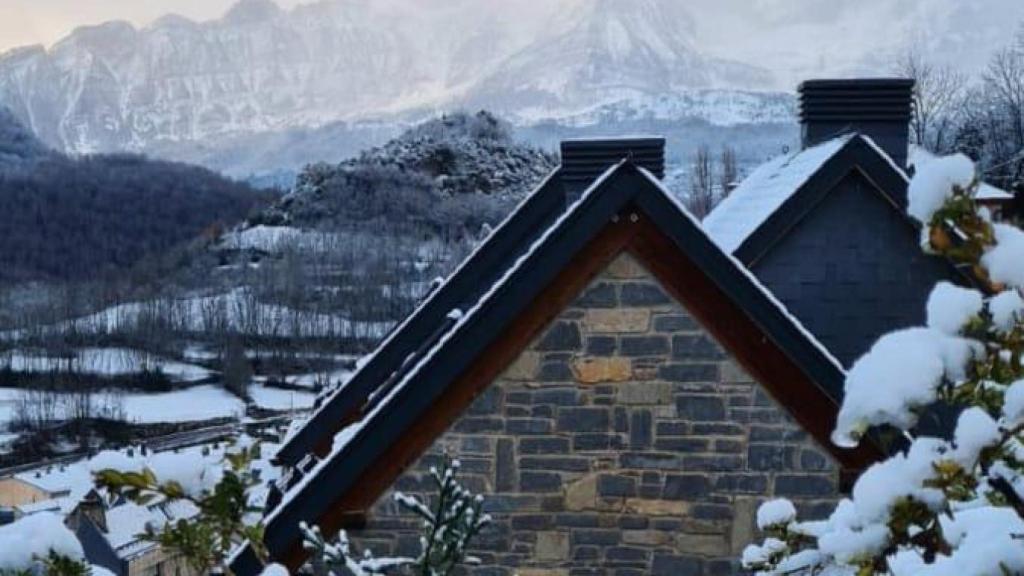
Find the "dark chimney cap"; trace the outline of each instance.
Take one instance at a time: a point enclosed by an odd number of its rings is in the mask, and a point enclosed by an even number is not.
[[[870,137],[900,166],[906,166],[910,119],[912,115],[914,80],[901,78],[866,78],[862,79],[819,79],[805,81],[799,85],[799,108],[803,145],[806,148],[846,133],[856,132]]]
[[[561,141],[561,179],[568,194],[572,195],[583,191],[611,166],[627,158],[637,165],[646,169],[659,179],[664,178],[665,156],[665,139],[661,137],[628,137],[624,138],[570,139]]]

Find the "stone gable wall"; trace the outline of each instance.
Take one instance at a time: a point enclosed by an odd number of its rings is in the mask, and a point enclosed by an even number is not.
[[[461,459],[464,484],[484,494],[495,523],[478,539],[475,553],[483,563],[471,571],[478,574],[537,576],[731,574],[739,571],[737,556],[757,536],[753,518],[759,503],[775,494],[792,498],[805,512],[823,514],[837,496],[838,468],[834,461],[803,432],[640,265],[626,255],[618,257],[552,324],[395,485],[394,489],[417,494],[431,493],[427,472],[445,450]],[[366,529],[349,532],[355,543],[381,554],[415,554],[418,550],[418,521],[399,509],[388,492],[372,508]]]

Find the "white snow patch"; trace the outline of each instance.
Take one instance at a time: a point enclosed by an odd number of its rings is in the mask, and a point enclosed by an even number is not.
[[[0,569],[11,570],[19,570],[34,567],[34,557],[44,557],[51,551],[76,559],[84,558],[82,547],[72,532],[66,527],[58,514],[46,512],[27,516],[10,524],[0,527]]]
[[[966,324],[973,318],[979,315],[983,307],[984,301],[983,295],[977,290],[959,287],[949,282],[938,282],[931,292],[926,305],[927,317],[927,325],[931,328],[950,335],[957,335]]]
[[[975,406],[965,409],[959,416],[954,436],[955,449],[952,454],[954,459],[966,469],[971,469],[975,464],[981,451],[986,447],[996,443],[1001,439],[999,427],[995,420],[982,408]]]
[[[780,498],[765,502],[758,508],[757,515],[757,526],[762,530],[772,526],[784,525],[789,523],[796,519],[796,510],[792,502],[784,498]]]
[[[770,160],[756,169],[704,219],[703,225],[708,234],[725,252],[732,253],[795,193],[829,160],[854,138],[848,135],[833,139],[815,146]]]
[[[908,213],[923,224],[928,225],[934,213],[940,209],[947,199],[952,197],[954,186],[965,190],[975,178],[976,173],[974,163],[962,153],[935,159],[919,166],[909,185],[908,192]]]
[[[918,418],[912,408],[926,406],[937,399],[937,386],[946,378],[955,381],[963,378],[964,365],[976,352],[978,343],[926,328],[912,328],[890,333],[880,338],[867,353],[854,363],[846,378],[844,399],[832,437],[834,444],[845,447],[855,446],[858,439],[868,427],[883,424],[891,424],[905,430],[914,426]]]
[[[987,268],[993,281],[1004,283],[1019,288],[1024,288],[1024,231],[1011,225],[996,223],[993,227],[997,244],[985,253],[982,257],[981,263]]]
[[[1011,384],[1004,394],[1003,418],[1008,426],[1016,426],[1024,422],[1024,379],[1018,380]]]
[[[996,328],[1001,331],[1008,331],[1012,329],[1016,322],[1024,321],[1024,300],[1016,289],[1011,289],[1003,292],[991,298],[989,302],[989,310],[992,316],[993,323]]]

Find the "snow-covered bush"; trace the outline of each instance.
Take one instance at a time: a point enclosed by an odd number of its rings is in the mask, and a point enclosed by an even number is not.
[[[86,576],[90,574],[90,567],[84,561],[84,554],[81,546],[75,536],[63,523],[57,514],[46,512],[27,516],[10,524],[0,527],[0,576],[23,576],[37,574],[48,576]]]
[[[760,574],[871,574],[956,576],[1024,573],[1024,297],[1024,232],[1007,224],[995,224],[974,200],[978,185],[973,165],[961,155],[923,166],[910,184],[909,213],[923,224],[922,244],[925,250],[948,258],[974,276],[983,290],[960,288],[944,282],[936,286],[927,302],[927,327],[904,330],[884,336],[848,371],[843,402],[832,439],[840,446],[855,446],[872,426],[890,426],[901,430],[908,441],[905,449],[868,468],[857,481],[850,497],[841,501],[826,520],[800,521],[790,502],[780,499],[762,505],[757,522],[767,537],[760,545],[752,544],[743,552],[743,566]],[[921,413],[939,401],[961,410],[951,439],[916,436],[913,430]]]
[[[315,576],[348,573],[357,576],[369,576],[396,572],[419,574],[425,576],[449,576],[459,565],[479,563],[477,559],[467,555],[467,546],[477,534],[492,521],[490,516],[482,512],[483,496],[473,494],[455,479],[461,463],[445,455],[440,469],[432,466],[430,474],[438,493],[432,507],[415,497],[398,492],[393,496],[396,502],[422,519],[422,530],[420,538],[421,551],[417,557],[400,557],[376,558],[367,550],[361,556],[352,552],[346,532],[342,531],[332,543],[325,541],[318,527],[300,526],[304,535],[304,547],[311,552],[310,565]]]

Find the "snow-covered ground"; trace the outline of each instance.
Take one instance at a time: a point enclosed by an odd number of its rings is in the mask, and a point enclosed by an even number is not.
[[[127,422],[142,424],[190,422],[222,418],[242,417],[245,412],[245,405],[240,399],[218,386],[212,385],[202,385],[169,392],[153,393],[126,393],[102,392],[97,394],[97,403],[103,404],[108,398],[122,409]],[[255,382],[249,390],[254,402],[260,408],[276,410],[301,410],[311,408],[316,395],[311,392],[279,389]],[[0,431],[16,416],[18,402],[26,392],[20,389],[0,387]],[[61,418],[70,407],[70,396],[66,396],[68,402],[61,402],[55,415]]]
[[[176,299],[166,299],[118,304],[88,315],[34,329],[0,332],[0,340],[18,341],[34,335],[58,335],[73,331],[80,334],[107,334],[131,331],[155,319],[178,333],[220,333],[226,330],[232,330],[248,335],[271,337],[325,337],[346,336],[378,339],[387,333],[393,323],[353,321],[339,315],[300,310],[259,301],[251,290],[239,288],[225,293]]]
[[[255,384],[249,388],[249,392],[255,404],[262,408],[277,410],[303,410],[311,408],[316,397],[312,392],[288,390],[266,386],[265,384]]]
[[[243,250],[257,250],[270,253],[280,252],[285,249],[304,250],[323,250],[327,249],[336,242],[342,241],[342,235],[297,228],[288,226],[273,226],[259,225],[250,228],[235,230],[224,235],[221,241],[221,246],[228,249]]]
[[[72,372],[102,376],[123,376],[158,370],[174,382],[196,382],[209,378],[213,373],[209,370],[197,365],[174,361],[137,350],[125,348],[83,348],[66,357],[56,357],[38,353],[32,350],[18,349],[0,353],[0,369],[9,369],[15,372],[26,373]]]

